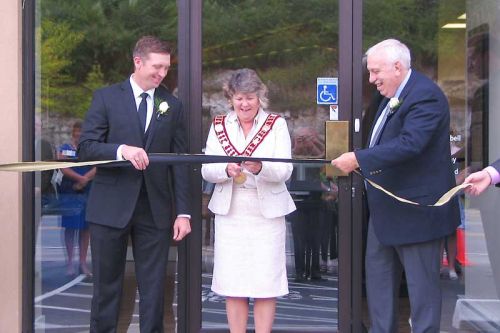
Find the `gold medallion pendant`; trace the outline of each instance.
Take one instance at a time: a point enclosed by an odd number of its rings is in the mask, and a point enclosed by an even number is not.
[[[245,183],[245,182],[247,178],[246,174],[242,172],[239,175],[234,177],[234,182],[237,184],[241,184]]]

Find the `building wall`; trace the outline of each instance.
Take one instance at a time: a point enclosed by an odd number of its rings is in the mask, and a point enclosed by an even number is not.
[[[22,278],[21,272],[22,268],[21,195],[21,175],[16,173],[6,173],[0,172],[0,222],[1,226],[0,239],[0,294],[2,298],[0,305],[0,332],[21,332],[21,319],[22,315],[21,302]],[[22,16],[21,1],[3,1],[0,18],[0,43],[2,70],[0,77],[0,99],[2,103],[2,108],[0,112],[0,163],[12,162],[21,160],[21,115],[22,85],[21,78],[22,50],[22,35],[21,28]]]

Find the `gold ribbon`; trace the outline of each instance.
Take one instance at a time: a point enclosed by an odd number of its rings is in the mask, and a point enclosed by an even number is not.
[[[105,164],[117,162],[122,162],[124,161],[112,160],[105,160],[103,161],[98,161],[76,162],[48,161],[23,162],[0,164],[0,171],[17,172],[31,172],[53,170],[63,168],[98,165]]]
[[[399,201],[404,203],[421,206],[436,207],[442,206],[447,203],[448,203],[459,191],[473,185],[469,183],[463,183],[454,187],[448,191],[437,200],[434,204],[430,205],[423,205],[418,203],[398,196],[387,190],[381,186],[362,175],[359,171],[355,170],[354,172],[359,175],[372,186]]]
[[[128,163],[128,161],[110,160],[102,161],[73,162],[59,161],[45,161],[23,162],[0,164],[0,171],[19,172],[27,172],[44,171],[57,169],[84,166],[88,166],[118,163]],[[280,162],[301,163],[329,163],[329,160],[310,160],[280,159],[266,158],[219,156],[214,156],[199,154],[155,154],[160,158],[163,156],[172,159],[186,159],[186,163],[192,162],[195,163],[219,163],[225,160],[232,161],[255,160],[263,160]],[[399,201],[404,203],[421,206],[436,207],[442,206],[447,203],[460,191],[473,185],[469,183],[465,183],[455,186],[440,197],[438,201],[431,205],[422,205],[418,203],[398,196],[387,190],[381,186],[362,175],[358,170],[353,171],[360,176],[372,186]],[[195,158],[190,161],[185,158]]]

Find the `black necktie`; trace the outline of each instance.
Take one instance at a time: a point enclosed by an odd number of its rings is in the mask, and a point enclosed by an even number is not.
[[[142,99],[139,105],[138,112],[139,117],[143,131],[145,132],[146,127],[147,111],[147,98],[148,94],[145,92],[144,91],[141,95]]]

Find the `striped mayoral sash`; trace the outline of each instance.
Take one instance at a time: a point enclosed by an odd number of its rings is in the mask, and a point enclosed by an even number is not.
[[[243,152],[239,152],[230,140],[227,134],[227,131],[225,125],[225,115],[219,115],[215,117],[213,122],[214,126],[214,130],[216,134],[218,140],[227,156],[252,156],[253,153],[263,141],[273,127],[273,126],[276,121],[280,116],[275,114],[269,114],[259,130],[254,136],[249,143],[244,149]]]
[[[225,115],[219,115],[214,118],[214,130],[218,139],[218,140],[227,156],[241,156],[250,157],[253,153],[263,141],[272,128],[276,120],[279,116],[275,114],[269,114],[259,130],[244,149],[243,152],[239,152],[237,149],[229,139],[225,125]],[[240,174],[234,177],[234,182],[238,184],[242,184],[246,182],[247,176],[242,171]]]

